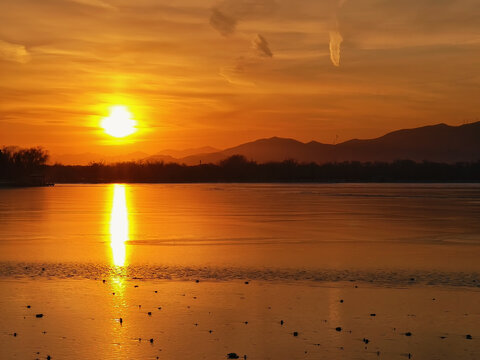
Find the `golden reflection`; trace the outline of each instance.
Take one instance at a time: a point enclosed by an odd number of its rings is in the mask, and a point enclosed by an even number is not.
[[[113,198],[110,222],[111,250],[112,248],[112,261],[115,266],[124,266],[126,261],[126,247],[125,243],[128,239],[129,233],[129,223],[125,189],[125,185],[118,184],[114,184],[113,193]]]

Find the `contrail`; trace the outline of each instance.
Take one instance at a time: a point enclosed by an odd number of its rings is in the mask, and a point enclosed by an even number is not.
[[[333,65],[338,67],[340,66],[340,62],[341,44],[343,40],[343,38],[337,29],[329,32],[330,40],[329,45],[330,53],[330,57],[333,64]]]
[[[339,27],[338,23],[337,14],[338,9],[340,9],[347,0],[339,0],[337,4],[335,12],[333,15],[333,19],[332,24],[333,22],[332,30],[329,31],[329,43],[330,57],[332,62],[334,66],[338,67],[340,66],[341,44],[343,42],[343,38],[339,31]]]

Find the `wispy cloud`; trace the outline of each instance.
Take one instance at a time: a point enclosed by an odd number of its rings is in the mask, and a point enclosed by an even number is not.
[[[267,41],[262,35],[258,34],[257,33],[255,37],[252,41],[252,47],[257,54],[263,57],[273,57],[273,54],[269,47],[269,45]]]
[[[329,32],[329,42],[330,58],[334,66],[338,67],[340,66],[341,46],[342,41],[343,43],[343,38],[339,31],[339,27],[337,15],[338,10],[343,6],[346,0],[339,0],[336,6],[335,11],[332,18],[332,24],[331,29]]]
[[[234,85],[249,86],[254,86],[255,84],[245,78],[246,69],[249,64],[251,64],[252,60],[244,57],[239,57],[233,66],[226,66],[221,68],[219,74],[229,83]]]
[[[212,8],[211,12],[210,21],[211,26],[218,31],[221,35],[226,36],[232,35],[236,31],[236,27],[239,21],[261,17],[262,17],[272,12],[276,7],[276,2],[273,0],[224,0]]]
[[[67,0],[69,1],[84,5],[90,6],[107,9],[111,10],[115,10],[118,9],[114,6],[102,0]]]
[[[216,8],[214,8],[211,15],[210,19],[210,23],[213,28],[217,30],[220,34],[224,36],[228,36],[234,33],[236,28],[237,20],[234,18],[226,15]]]
[[[330,58],[334,66],[335,66],[339,67],[340,65],[341,43],[343,42],[343,38],[340,33],[340,32],[336,29],[329,32],[329,36],[330,40],[329,42]]]
[[[0,40],[0,59],[13,62],[22,63],[26,63],[30,61],[31,57],[30,53],[27,50],[24,45],[15,44]]]

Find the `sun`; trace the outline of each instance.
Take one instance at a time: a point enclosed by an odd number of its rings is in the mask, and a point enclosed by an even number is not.
[[[132,114],[128,110],[126,106],[117,105],[110,108],[110,115],[102,120],[101,126],[107,134],[117,138],[122,138],[132,134],[137,131],[136,126],[136,121],[132,119]]]

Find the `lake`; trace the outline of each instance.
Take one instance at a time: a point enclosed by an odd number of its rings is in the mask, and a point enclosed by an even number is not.
[[[72,358],[73,353],[89,358],[106,343],[109,350],[100,357],[113,359],[124,351],[134,358],[224,358],[231,346],[251,358],[300,358],[320,356],[359,358],[389,353],[391,358],[419,354],[425,357],[473,359],[479,357],[480,317],[480,184],[119,184],[67,185],[42,188],[0,189],[0,307],[9,310],[0,328],[3,357],[9,358],[35,355],[37,348],[44,359],[47,351]],[[171,310],[159,328],[154,326],[145,308],[158,310],[163,305]],[[161,353],[154,345],[161,341],[140,345],[138,338],[154,336],[164,338]],[[43,319],[34,318],[26,302],[34,304],[50,314]],[[277,323],[284,318],[295,323],[301,338],[292,340],[293,329]],[[212,342],[213,329],[202,328],[201,337],[197,332],[200,323],[207,323],[223,336]],[[370,334],[376,340],[364,342],[365,337],[346,337],[345,331]],[[197,335],[196,350],[187,351],[184,346]],[[97,322],[96,339],[89,337],[89,325]],[[411,342],[408,329],[424,334]],[[135,321],[118,324],[120,314]],[[269,340],[257,341],[250,338],[252,334]],[[402,336],[393,334],[403,326]],[[163,293],[162,301],[151,299]],[[436,325],[430,320],[443,317]],[[60,321],[71,325],[58,327]],[[244,330],[250,318],[250,330]],[[208,313],[219,314],[214,320]],[[80,325],[71,327],[73,319]]]

